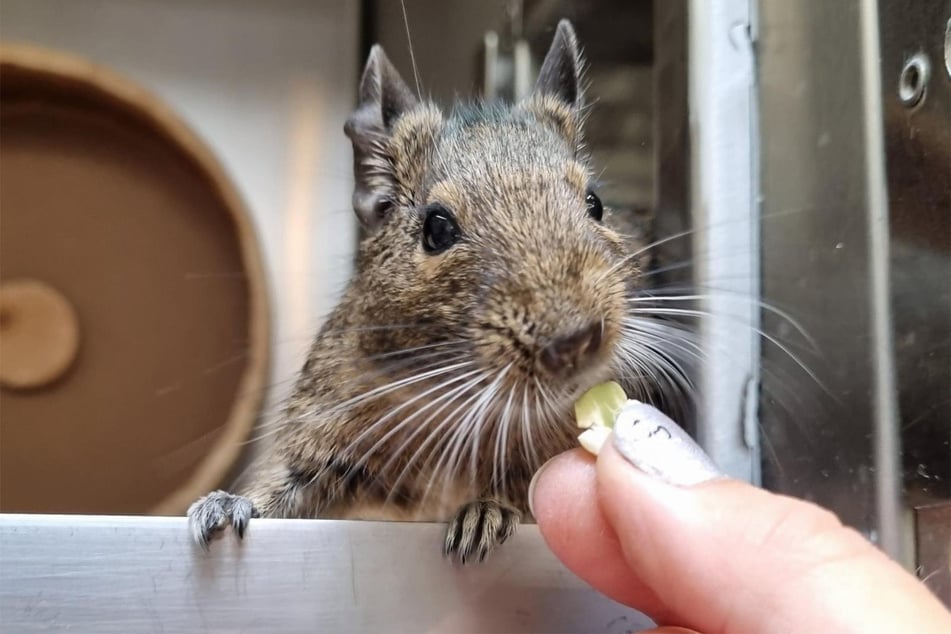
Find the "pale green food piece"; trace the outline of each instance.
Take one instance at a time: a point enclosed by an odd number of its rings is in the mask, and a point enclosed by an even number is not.
[[[627,396],[621,386],[614,382],[608,382],[597,385],[586,392],[575,404],[575,411],[577,426],[582,429],[587,429],[597,426],[612,428],[617,415],[628,401]]]
[[[578,440],[581,446],[587,451],[595,456],[599,455],[601,449],[611,433],[611,428],[600,426],[594,426],[584,431],[578,436]]]

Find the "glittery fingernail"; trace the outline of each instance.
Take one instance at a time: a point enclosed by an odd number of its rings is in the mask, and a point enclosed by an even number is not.
[[[710,458],[680,426],[654,407],[632,400],[622,409],[615,422],[613,429],[614,445],[620,454],[641,471],[675,485],[692,486],[724,476]]]

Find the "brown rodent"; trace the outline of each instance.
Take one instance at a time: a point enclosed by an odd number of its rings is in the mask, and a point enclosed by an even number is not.
[[[542,66],[534,93],[519,105],[459,105],[449,115],[415,97],[378,46],[372,49],[360,83],[359,106],[344,126],[354,150],[354,208],[367,233],[360,246],[356,273],[340,302],[316,337],[280,424],[240,496],[217,490],[194,503],[188,512],[193,538],[203,546],[229,523],[241,537],[251,517],[374,518],[449,521],[444,552],[464,562],[478,560],[511,535],[528,512],[527,487],[533,474],[549,457],[577,445],[572,404],[589,386],[637,373],[624,342],[627,301],[637,284],[637,265],[624,238],[606,224],[582,144],[582,63],[573,27],[562,20]]]

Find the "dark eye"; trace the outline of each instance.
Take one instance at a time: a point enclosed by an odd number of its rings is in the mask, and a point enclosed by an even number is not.
[[[589,190],[586,195],[586,199],[587,211],[590,216],[597,221],[601,222],[603,215],[603,206],[601,200],[593,191]]]
[[[423,246],[425,251],[430,254],[438,254],[453,246],[461,237],[461,232],[451,212],[442,205],[433,203],[424,210],[423,237]]]

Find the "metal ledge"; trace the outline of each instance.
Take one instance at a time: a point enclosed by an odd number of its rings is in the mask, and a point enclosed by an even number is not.
[[[547,549],[535,525],[522,526],[517,535],[479,567],[463,568],[452,565],[440,555],[444,525],[354,521],[291,520],[254,520],[243,545],[229,535],[215,542],[206,554],[189,542],[185,518],[155,517],[0,515],[0,624],[5,632],[57,631],[135,634],[142,632],[384,632],[586,632],[621,633],[651,626],[646,617],[599,595],[562,566]]]

